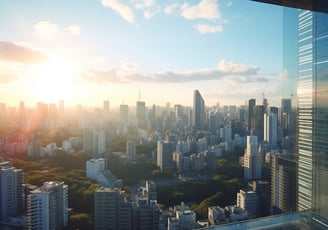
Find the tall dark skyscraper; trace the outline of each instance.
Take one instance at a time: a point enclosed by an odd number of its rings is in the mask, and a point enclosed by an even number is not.
[[[192,126],[196,129],[203,129],[205,125],[205,103],[203,98],[198,90],[196,90],[194,92],[193,99],[193,103],[192,122]]]
[[[328,218],[328,185],[327,181],[328,175],[328,124],[327,120],[328,116],[328,75],[327,71],[328,67],[328,15],[323,13],[300,10],[298,17],[298,120],[298,199],[298,210],[313,210],[321,216]]]
[[[248,129],[251,130],[254,128],[255,107],[256,101],[255,99],[250,99],[248,102]]]

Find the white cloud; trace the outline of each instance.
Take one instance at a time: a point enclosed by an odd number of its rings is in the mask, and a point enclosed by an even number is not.
[[[156,14],[160,12],[159,10],[149,11],[150,10],[145,10],[144,12],[144,16],[146,19],[150,19],[152,17]]]
[[[10,42],[0,41],[0,61],[25,64],[40,64],[44,63],[47,59],[47,56],[41,52],[33,49],[25,45],[21,45]]]
[[[218,70],[219,70],[225,73],[231,73],[236,74],[240,73],[249,74],[254,74],[258,73],[259,69],[258,67],[251,65],[239,64],[224,60],[221,60],[218,65]]]
[[[57,24],[52,23],[47,21],[41,21],[33,25],[33,27],[35,31],[35,35],[46,38],[50,39],[54,39],[57,35],[61,33],[61,32]]]
[[[274,78],[271,76],[260,74],[258,67],[250,65],[240,64],[230,62],[222,60],[216,68],[207,68],[182,71],[166,70],[166,71],[148,74],[137,73],[133,71],[134,65],[129,66],[119,69],[113,69],[98,71],[100,70],[91,70],[86,72],[83,76],[85,79],[103,84],[107,82],[122,83],[133,83],[137,82],[152,83],[182,83],[200,81],[219,80],[223,80],[227,82],[240,83],[248,83],[267,82]]]
[[[34,31],[34,33],[36,36],[48,39],[54,39],[61,35],[65,33],[65,32],[72,35],[79,35],[81,30],[79,25],[75,24],[69,26],[64,29],[61,29],[57,24],[47,21],[41,21],[33,25]]]
[[[66,28],[65,30],[73,35],[79,35],[81,30],[79,25],[73,24],[75,25],[72,25]]]
[[[133,1],[134,7],[139,10],[142,11],[143,11],[144,18],[149,19],[155,15],[156,14],[161,12],[161,9],[156,5],[156,1],[154,0],[135,0],[137,1]]]
[[[174,10],[178,8],[179,4],[180,3],[174,3],[170,5],[169,5],[164,8],[164,12],[167,14],[171,14]]]
[[[201,24],[197,24],[193,26],[202,34],[209,33],[214,33],[221,32],[223,31],[223,27],[219,25],[213,26],[214,25]]]
[[[125,20],[130,23],[135,23],[134,16],[132,9],[126,4],[122,3],[118,0],[103,0],[101,1],[103,6],[111,8],[115,11]]]
[[[195,19],[199,18],[208,19],[219,19],[221,18],[221,14],[216,0],[202,0],[199,4],[191,6],[188,5],[190,4],[185,4],[181,7],[182,11],[181,16],[182,16],[187,19]]]

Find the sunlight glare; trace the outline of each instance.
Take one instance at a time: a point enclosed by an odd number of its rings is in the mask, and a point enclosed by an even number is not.
[[[74,77],[75,75],[73,62],[70,61],[65,58],[56,56],[52,56],[48,61],[48,62],[41,66],[38,72],[36,82],[35,84],[37,97],[43,101],[50,103],[57,102],[61,99],[70,99],[74,94]]]

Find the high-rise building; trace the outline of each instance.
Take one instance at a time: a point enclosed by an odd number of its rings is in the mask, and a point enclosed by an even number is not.
[[[82,135],[83,141],[82,140],[83,147],[83,151],[88,154],[90,155],[92,154],[93,146],[93,130],[90,128],[84,128],[83,131]]]
[[[184,116],[183,106],[181,105],[175,105],[174,107],[174,111],[176,122],[180,121],[178,120],[183,120],[183,114]]]
[[[95,229],[100,230],[107,230],[128,229],[132,229],[132,204],[126,201],[124,196],[124,192],[120,189],[116,188],[107,188],[101,187],[95,191],[95,197],[94,195],[95,203]]]
[[[261,179],[262,170],[261,169],[262,165],[261,164],[261,156],[258,152],[258,140],[257,136],[251,135],[252,136],[247,136],[247,144],[244,156],[244,178],[247,180],[257,179]]]
[[[328,29],[327,24],[328,18],[328,14],[310,11],[300,10],[298,17],[298,109],[298,192],[297,196],[298,200],[298,210],[313,210],[321,216],[328,218],[328,201],[327,197],[328,191],[328,184],[326,183],[328,176],[328,160],[327,156],[328,150],[328,124],[327,120],[328,114],[328,80],[327,76],[328,62]]]
[[[140,128],[145,129],[147,125],[146,114],[146,107],[145,102],[141,101],[137,101],[136,104],[136,110],[137,126]]]
[[[280,121],[279,121],[281,126],[283,130],[283,135],[286,136],[290,135],[295,134],[295,126],[294,111],[293,113],[291,98],[284,98],[282,99],[281,100],[281,106]]]
[[[255,110],[254,113],[254,129],[253,129],[255,133],[258,137],[259,140],[263,140],[263,133],[264,127],[263,129],[264,123],[264,115],[263,117],[265,110],[263,105],[256,105],[254,109]]]
[[[198,90],[195,90],[194,93],[193,97],[193,101],[192,120],[192,126],[196,129],[203,129],[205,125],[205,103],[203,98]]]
[[[86,162],[86,177],[93,180],[97,180],[97,177],[99,173],[105,171],[107,167],[106,164],[106,159],[102,158],[97,158],[99,159],[91,159],[87,161]]]
[[[134,161],[132,162],[136,161],[136,145],[134,141],[127,141],[126,148],[126,150],[127,154],[131,161]]]
[[[296,159],[295,155],[272,154],[271,157],[271,210],[272,214],[283,213],[287,212],[296,211]]]
[[[128,105],[124,104],[121,104],[120,107],[120,122],[123,124],[128,124],[128,119],[129,109]]]
[[[219,114],[216,112],[212,111],[211,113],[210,111],[208,122],[208,131],[212,133],[214,135],[216,135],[220,126],[219,123]]]
[[[270,183],[267,181],[259,180],[255,180],[257,181],[252,181],[249,183],[249,187],[257,194],[258,198],[258,204],[259,202],[258,209],[258,217],[260,217],[269,216],[271,213],[271,195],[270,191],[271,191],[270,187]]]
[[[28,197],[28,207],[27,228],[32,230],[39,230],[48,229],[59,230],[64,228],[68,223],[68,186],[63,183],[65,182],[44,182],[43,186],[32,191]]]
[[[101,129],[94,129],[93,132],[93,138],[92,151],[93,155],[97,158],[103,156],[105,156],[104,155],[106,151],[106,139],[105,130]]]
[[[21,214],[24,209],[24,191],[23,187],[24,179],[24,174],[22,170],[14,168],[9,161],[3,161],[2,162],[0,158],[0,221],[2,221],[9,217],[13,217],[19,214]]]
[[[264,116],[264,140],[273,145],[275,145],[277,144],[278,132],[278,118],[276,114],[270,113],[272,114],[265,113]]]
[[[158,141],[157,144],[157,166],[159,166],[161,170],[170,169],[174,168],[173,167],[173,153],[175,150],[175,144],[174,142],[162,141]]]
[[[256,192],[250,190],[246,190],[240,189],[240,190],[237,194],[237,207],[244,209],[247,211],[248,217],[256,217],[258,213],[258,205],[259,207],[258,198]]]
[[[255,126],[254,122],[255,116],[255,110],[256,100],[254,99],[250,99],[248,102],[248,129],[250,130],[254,130]]]
[[[136,229],[140,229],[151,230],[159,229],[159,219],[160,211],[157,203],[157,199],[156,184],[152,181],[146,181],[146,183],[144,187],[143,186],[139,188],[139,192],[136,194],[135,198],[134,215],[134,219],[137,225]]]

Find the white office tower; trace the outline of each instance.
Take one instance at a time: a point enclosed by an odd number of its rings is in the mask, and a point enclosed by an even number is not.
[[[0,221],[7,219],[5,218],[13,217],[20,213],[24,207],[24,191],[23,187],[24,175],[23,171],[21,169],[17,169],[11,166],[10,162],[6,161],[1,162],[0,158]]]
[[[246,210],[248,214],[248,217],[255,217],[257,216],[258,204],[258,197],[255,191],[249,191],[240,189],[239,193],[237,193],[237,207],[241,208]]]
[[[275,145],[277,144],[278,130],[278,119],[277,115],[273,113],[269,114],[265,113],[264,116],[264,140],[273,145]]]
[[[27,224],[27,228],[33,230],[56,230],[63,229],[63,227],[67,225],[68,221],[68,186],[64,184],[64,182],[52,182],[44,182],[43,186],[34,190],[29,194],[28,199],[28,207]]]
[[[106,169],[106,161],[104,158],[100,158],[98,159],[90,159],[90,160],[86,162],[86,177],[92,180],[97,180],[97,177],[99,173],[105,171]]]
[[[261,156],[258,152],[258,140],[257,136],[251,135],[252,136],[247,136],[247,144],[244,156],[244,178],[247,180],[257,179],[261,179]]]

